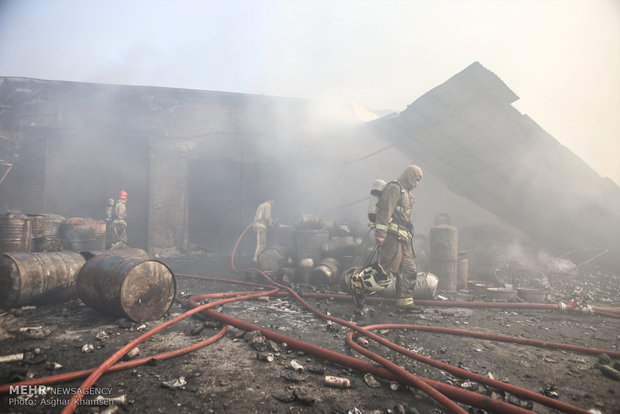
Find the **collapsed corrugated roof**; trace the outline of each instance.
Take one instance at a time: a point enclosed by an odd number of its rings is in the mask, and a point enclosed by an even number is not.
[[[469,199],[538,239],[557,251],[579,247],[600,247],[618,250],[620,243],[620,188],[610,180],[599,175],[573,153],[548,134],[529,117],[522,114],[511,105],[518,97],[494,74],[476,62],[416,100],[396,117],[373,121],[370,125],[378,135],[400,149],[414,160],[418,160],[456,193]]]

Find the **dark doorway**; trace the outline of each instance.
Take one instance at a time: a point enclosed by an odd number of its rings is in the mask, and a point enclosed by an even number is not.
[[[210,160],[190,160],[189,189],[189,240],[193,247],[207,251],[228,254],[232,252],[235,243],[242,231],[252,222],[257,206],[270,197],[278,198],[285,181],[290,180],[290,175],[280,173],[281,167],[275,164],[262,161],[249,162]],[[238,254],[252,254],[255,244],[253,230],[249,230],[240,244]],[[278,211],[279,205],[275,205],[274,214]]]

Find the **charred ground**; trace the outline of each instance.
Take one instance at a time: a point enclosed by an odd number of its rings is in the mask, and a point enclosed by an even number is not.
[[[299,352],[284,344],[263,343],[275,358],[270,362],[257,359],[258,346],[250,341],[244,331],[230,327],[221,340],[191,353],[102,376],[95,386],[103,397],[126,396],[127,403],[95,407],[82,405],[75,412],[163,412],[264,413],[305,412],[328,413],[449,412],[422,393],[378,378],[378,387],[372,388],[363,373]],[[0,363],[0,381],[4,384],[31,376],[42,377],[95,367],[128,342],[149,329],[184,312],[188,297],[197,294],[249,289],[225,283],[177,276],[177,300],[164,318],[141,325],[124,319],[103,315],[76,301],[61,304],[7,310],[2,315],[2,354],[25,353],[24,361]],[[620,383],[601,372],[599,356],[411,330],[389,330],[381,333],[394,342],[429,357],[544,394],[587,410],[592,409],[605,413],[620,413]],[[617,351],[620,323],[617,319],[578,313],[543,310],[482,309],[427,307],[423,315],[400,315],[388,304],[371,304],[362,313],[349,302],[308,299],[318,310],[357,324],[402,323],[438,326],[551,341]],[[226,304],[219,310],[246,322],[341,353],[365,359],[349,349],[344,340],[349,329],[318,319],[290,297],[271,297],[264,299]],[[577,272],[554,278],[548,301],[574,300],[591,305],[618,306],[620,276],[585,266]],[[189,345],[217,333],[222,328],[217,321],[190,316],[139,345],[140,356],[148,356]],[[555,410],[495,391],[387,350],[371,341],[367,347],[417,375],[459,386],[527,407],[538,413],[551,413]],[[207,254],[161,259],[177,274],[204,275],[244,281],[246,274],[231,272],[228,257]],[[83,380],[50,385],[61,395],[3,395],[0,401],[1,412],[58,413],[71,394],[62,395],[62,388],[78,387]],[[328,387],[322,383],[325,375],[348,378],[352,386],[346,389]],[[454,294],[439,293],[451,300],[484,300],[472,292],[462,291]],[[322,291],[328,288],[292,285],[298,291]],[[297,373],[290,367],[293,359],[305,368]],[[20,332],[20,328],[42,326],[42,331]],[[82,347],[93,344],[93,352],[83,352]]]

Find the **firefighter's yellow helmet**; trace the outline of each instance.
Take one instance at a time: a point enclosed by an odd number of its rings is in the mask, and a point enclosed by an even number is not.
[[[378,263],[375,263],[352,273],[350,281],[350,286],[354,301],[358,306],[362,305],[365,297],[384,290],[388,287],[391,281],[391,275],[384,270]]]

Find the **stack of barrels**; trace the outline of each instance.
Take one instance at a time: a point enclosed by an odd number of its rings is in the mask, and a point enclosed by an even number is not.
[[[103,313],[116,316],[123,316],[138,323],[161,318],[172,305],[176,292],[174,273],[162,262],[151,260],[145,250],[132,248],[105,251],[105,222],[101,220],[75,218],[65,220],[57,215],[34,215],[6,214],[0,217],[0,308],[6,309],[32,304],[60,303],[78,298],[87,305]],[[54,240],[62,243],[60,247],[51,249]]]

